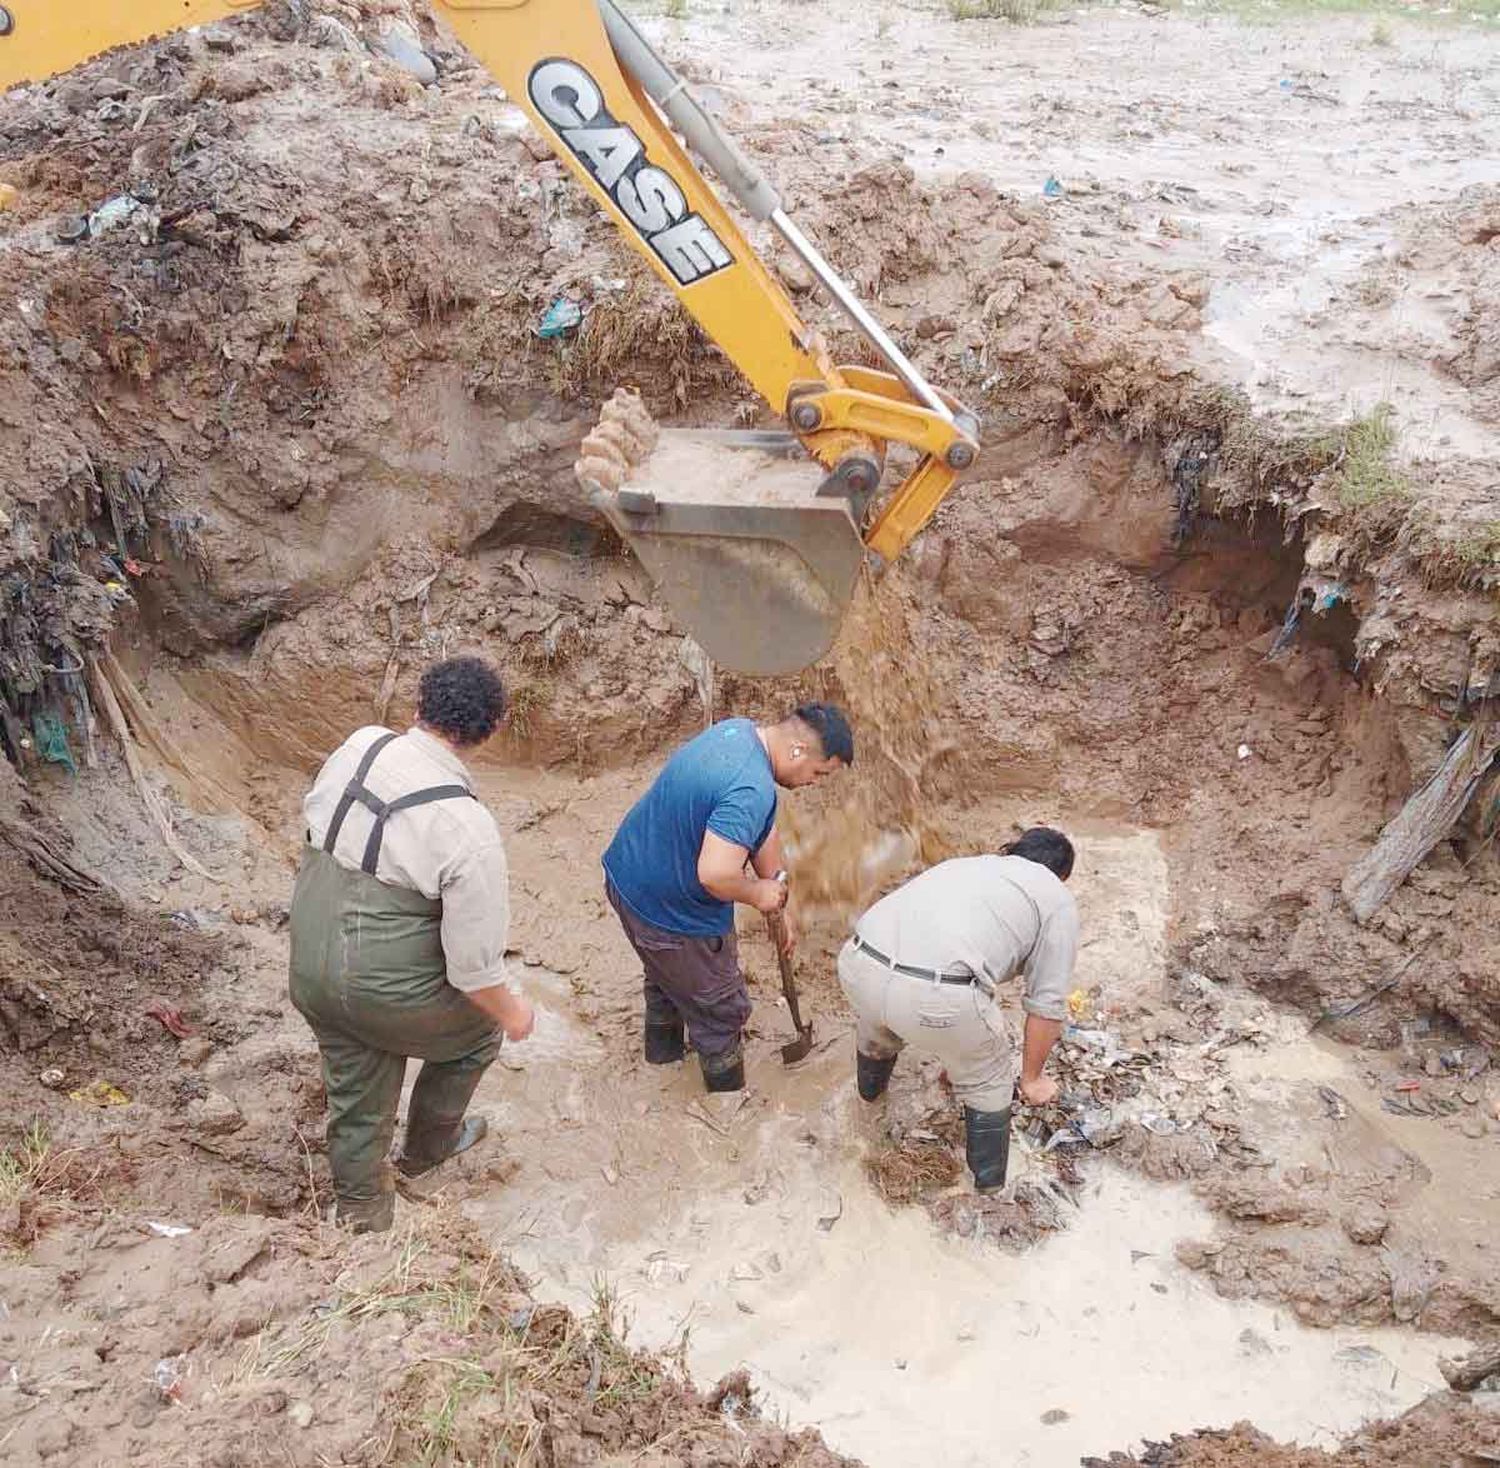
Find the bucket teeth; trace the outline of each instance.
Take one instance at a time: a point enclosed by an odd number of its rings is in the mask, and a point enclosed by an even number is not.
[[[617,493],[636,467],[648,457],[657,444],[659,430],[637,391],[618,388],[601,410],[599,422],[583,440],[574,472],[586,490]]]

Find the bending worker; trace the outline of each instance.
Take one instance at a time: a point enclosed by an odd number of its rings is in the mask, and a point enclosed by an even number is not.
[[[741,1033],[752,1008],[737,952],[733,906],[738,901],[770,916],[785,908],[788,892],[782,843],[776,828],[777,788],[808,786],[853,762],[853,738],[842,712],[829,704],[806,704],[775,724],[760,726],[743,717],[715,723],[674,753],[649,789],[625,817],[603,857],[608,898],[644,967],[645,1059],[654,1065],[679,1061],[685,1054],[684,1029],[696,1052],[709,1091],[735,1091],[745,1085]],[[779,926],[787,953],[796,941],[789,922]]]
[[[930,868],[872,906],[860,919],[838,958],[838,976],[857,1017],[857,1084],[860,1097],[873,1103],[884,1093],[899,1052],[908,1044],[941,1060],[965,1114],[967,1159],[978,1192],[993,1192],[1005,1184],[1013,1094],[1035,1106],[1055,1100],[1058,1085],[1041,1072],[1063,1028],[1080,924],[1073,898],[1063,885],[1073,869],[1074,851],[1067,837],[1051,828],[1033,827],[997,854],[953,859]],[[1020,970],[1025,974],[1022,1004],[1026,1014],[1020,1081],[1015,1083],[1012,1043],[999,1003],[998,988]]]
[[[504,961],[509,917],[507,864],[496,821],[475,796],[462,757],[492,736],[504,716],[505,698],[499,675],[481,658],[457,657],[427,667],[419,683],[418,723],[403,735],[374,725],[357,730],[325,762],[303,804],[308,834],[291,907],[291,1000],[313,1028],[321,1053],[328,1107],[327,1142],[340,1221],[361,1232],[388,1229],[394,1218],[394,1193],[387,1163],[408,1056],[425,1061],[412,1090],[398,1168],[416,1177],[479,1141],[487,1131],[484,1117],[464,1118],[475,1088],[505,1039],[524,1040],[533,1030],[533,1007],[507,985]]]

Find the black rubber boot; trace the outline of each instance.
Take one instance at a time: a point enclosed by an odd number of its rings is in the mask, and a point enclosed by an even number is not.
[[[685,1054],[684,1024],[680,1018],[663,1021],[646,1018],[644,1030],[644,1058],[648,1064],[659,1065],[681,1061]]]
[[[412,1151],[414,1140],[410,1126],[403,1154],[394,1162],[397,1169],[407,1178],[418,1177],[478,1143],[487,1135],[488,1125],[484,1115],[464,1117],[461,1122],[444,1133],[435,1127],[424,1128],[419,1135],[420,1150]]]
[[[974,1180],[976,1192],[992,1193],[1003,1187],[1007,1176],[1010,1139],[1011,1107],[997,1112],[983,1112],[964,1106],[966,1132],[966,1159]]]
[[[857,1051],[856,1061],[857,1087],[860,1097],[867,1102],[877,1101],[886,1091],[897,1057],[873,1057]]]
[[[732,1049],[715,1056],[699,1054],[700,1064],[706,1088],[710,1092],[735,1092],[745,1087],[745,1074],[743,1052],[740,1045],[736,1044]]]

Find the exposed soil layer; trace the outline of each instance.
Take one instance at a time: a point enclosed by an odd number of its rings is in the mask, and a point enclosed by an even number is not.
[[[312,1221],[327,1195],[316,1052],[283,998],[286,899],[306,773],[356,724],[406,719],[420,665],[461,648],[496,658],[515,696],[511,725],[479,767],[515,873],[514,963],[545,1003],[542,1025],[485,1080],[506,1141],[446,1168],[437,1188],[565,1292],[622,1260],[662,1317],[701,1281],[716,1336],[775,1354],[773,1270],[759,1247],[716,1276],[768,1200],[809,1257],[857,1184],[964,1242],[1044,1253],[1123,1165],[1133,1187],[1187,1182],[1214,1223],[1176,1241],[1159,1286],[1285,1306],[1301,1325],[1488,1335],[1500,1322],[1493,1242],[1500,1219],[1499,771],[1481,783],[1464,819],[1368,924],[1355,923],[1338,889],[1385,823],[1500,693],[1495,428],[1496,197],[1466,163],[1494,148],[1478,117],[1493,79],[1458,69],[1435,197],[1397,181],[1333,242],[1310,225],[1308,157],[1296,152],[1293,230],[1211,93],[1253,74],[1254,31],[1186,22],[1188,114],[1118,95],[1121,77],[1160,63],[1123,15],[1034,31],[898,16],[908,70],[880,109],[829,86],[804,120],[785,98],[810,45],[832,55],[849,19],[785,6],[655,27],[782,185],[791,208],[939,380],[986,412],[983,466],[893,570],[863,586],[832,655],[798,679],[756,682],[707,669],[578,492],[571,463],[600,398],[626,382],[674,422],[767,422],[729,366],[652,282],[501,95],[442,36],[420,29],[439,76],[426,88],[380,48],[403,5],[318,2],[118,54],[0,104],[0,178],[19,190],[0,227],[12,307],[0,314],[0,735],[25,780],[0,761],[0,1232],[7,1247],[0,1438],[25,1461],[469,1461],[495,1440],[542,1463],[838,1463],[820,1441],[755,1418],[743,1379],[704,1399],[605,1327],[529,1301],[519,1278],[445,1212],[402,1205],[416,1242],[342,1241]],[[774,713],[804,694],[836,698],[852,712],[860,756],[848,777],[786,804],[818,1051],[801,1075],[777,1069],[786,1024],[764,935],[749,929],[752,1093],[738,1110],[706,1106],[690,1073],[650,1073],[639,1060],[638,972],[597,891],[596,855],[667,747],[722,712]],[[1086,932],[1074,1025],[1057,1060],[1072,1106],[1019,1118],[1014,1185],[992,1200],[968,1192],[957,1112],[933,1067],[902,1062],[886,1107],[860,1113],[849,1096],[848,1024],[831,965],[854,911],[920,863],[982,849],[1038,819],[1075,834]],[[1485,1395],[1436,1398],[1325,1459],[1237,1427],[1153,1446],[1121,1463],[1446,1463],[1496,1447]],[[1028,156],[1085,130],[1068,32],[1124,55],[1089,171]],[[1321,88],[1299,47],[1334,48],[1342,22],[1283,47],[1291,86],[1240,100],[1268,137],[1301,138]],[[1228,147],[1222,189],[1146,177],[1125,140],[1143,125]],[[117,652],[146,788],[202,871],[174,859],[98,709],[91,657]],[[986,71],[998,63],[1068,69],[1028,106],[1025,165],[1067,174],[1061,201],[1018,183],[1015,136]],[[1366,418],[1370,360],[1389,358],[1404,388],[1394,446]],[[852,357],[860,351],[778,245],[759,239],[797,303]],[[1405,35],[1385,67],[1407,108],[1428,106],[1423,44]],[[1280,292],[1324,254],[1338,256],[1284,321],[1245,308],[1246,291]],[[1351,148],[1393,121],[1369,98],[1336,109]],[[565,296],[585,310],[575,335],[541,341],[541,314]],[[701,57],[752,40],[741,85]],[[750,1226],[695,1205],[694,1188],[749,1209]],[[891,69],[862,29],[849,72]],[[1276,342],[1282,371],[1250,370]]]

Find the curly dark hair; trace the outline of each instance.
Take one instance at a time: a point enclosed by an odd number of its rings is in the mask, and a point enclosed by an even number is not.
[[[493,734],[505,715],[507,704],[504,688],[498,672],[485,660],[476,656],[458,656],[432,664],[422,674],[418,694],[418,719],[456,744],[470,746],[481,744]]]
[[[1021,836],[1001,848],[1001,854],[1019,856],[1046,867],[1065,882],[1073,870],[1075,855],[1072,843],[1061,831],[1045,827],[1033,827],[1024,831]]]
[[[852,732],[845,716],[837,706],[825,703],[808,703],[797,706],[790,717],[799,721],[814,733],[818,739],[824,758],[838,758],[847,766],[852,766],[854,759],[854,744]]]

